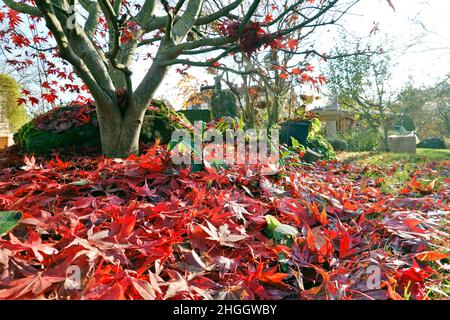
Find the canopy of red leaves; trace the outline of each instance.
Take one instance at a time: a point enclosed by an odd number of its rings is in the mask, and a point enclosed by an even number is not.
[[[123,160],[102,158],[78,158],[64,161],[60,159],[38,161],[31,157],[26,158],[25,164],[0,169],[0,210],[21,210],[25,218],[14,230],[0,237],[0,299],[37,298],[64,299],[347,299],[424,299],[426,285],[439,277],[427,262],[447,257],[436,250],[431,243],[440,243],[448,247],[449,188],[447,183],[438,191],[421,193],[418,185],[396,198],[381,193],[376,182],[362,175],[368,168],[335,162],[284,168],[276,177],[259,176],[260,168],[239,166],[217,171],[211,168],[195,173],[172,166],[165,147],[153,146],[144,154]],[[298,231],[289,243],[281,243],[266,233],[267,224],[265,216],[269,214]],[[66,278],[72,265],[81,269],[81,291],[68,286]],[[375,288],[368,286],[369,266],[380,269],[380,284]]]

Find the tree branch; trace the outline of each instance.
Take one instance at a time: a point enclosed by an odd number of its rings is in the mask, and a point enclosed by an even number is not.
[[[15,1],[9,0],[4,0],[3,2],[10,8],[18,12],[31,15],[32,16],[39,17],[43,17],[43,15],[39,8],[31,6],[25,3],[20,3]]]
[[[98,23],[100,11],[100,7],[96,1],[80,0],[79,0],[82,7],[88,12],[88,16],[86,20],[84,29],[89,38],[93,38]]]
[[[108,105],[111,101],[109,96],[103,91],[86,65],[75,53],[70,46],[69,41],[64,32],[60,22],[57,18],[50,1],[48,0],[36,0],[36,3],[44,18],[48,27],[53,34],[57,43],[61,57],[71,63],[77,74],[84,82],[88,87],[95,99],[104,105]]]
[[[203,0],[190,0],[188,3],[185,11],[178,21],[176,21],[173,27],[172,33],[172,37],[175,44],[181,43],[188,33],[192,28],[194,26],[197,19],[201,11]]]
[[[204,17],[199,17],[195,23],[196,26],[200,25],[204,25],[210,23],[219,19],[225,16],[230,12],[238,7],[243,1],[244,0],[236,0],[238,1],[234,1],[216,12]]]
[[[253,15],[258,7],[261,1],[262,0],[254,0],[252,4],[250,6],[247,12],[239,26],[237,31],[237,35],[240,36],[241,36],[243,32],[245,27],[250,20]]]
[[[212,67],[212,63],[214,60],[206,62],[193,61],[186,59],[176,59],[165,62],[164,65],[167,66],[179,64],[187,65],[197,67]],[[254,71],[243,71],[237,70],[221,65],[220,66],[216,66],[213,68],[220,70],[231,72],[240,75],[248,75],[252,73]]]

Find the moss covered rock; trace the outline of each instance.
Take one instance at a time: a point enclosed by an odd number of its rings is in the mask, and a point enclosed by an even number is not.
[[[85,105],[73,104],[67,106],[55,108],[35,118],[23,126],[14,136],[14,140],[17,146],[24,152],[42,154],[50,153],[55,149],[78,148],[86,148],[100,145],[100,134],[94,105]]]
[[[188,119],[183,115],[178,113],[173,109],[167,106],[161,101],[157,100],[153,100],[146,112],[144,119],[140,137],[141,142],[146,143],[150,143],[159,139],[163,144],[167,144],[171,141],[171,137],[174,130],[179,129],[193,130],[192,126]]]
[[[16,144],[24,153],[48,154],[55,150],[71,150],[75,151],[95,147],[100,147],[100,133],[94,104],[88,104],[84,105],[78,104],[71,104],[66,106],[55,108],[48,112],[37,117],[30,122],[24,125],[14,136],[14,140]],[[154,142],[158,139],[163,143],[168,143],[174,130],[180,128],[187,128],[190,126],[189,121],[168,107],[162,101],[153,101],[151,105],[146,112],[143,123],[141,134],[141,142],[146,143]]]

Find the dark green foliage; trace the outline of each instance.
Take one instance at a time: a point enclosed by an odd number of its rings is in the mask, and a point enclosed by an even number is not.
[[[214,92],[211,98],[211,113],[213,118],[216,119],[223,117],[235,117],[237,113],[237,106],[236,101],[234,96],[231,92],[223,91],[214,91]]]
[[[347,142],[341,139],[335,138],[331,138],[327,140],[332,146],[335,151],[345,151],[348,149],[348,145]]]
[[[428,138],[430,139],[425,139],[420,142],[417,146],[419,148],[438,149],[444,149],[446,148],[446,144],[445,143],[442,139],[438,138]]]
[[[193,125],[195,121],[202,121],[207,123],[211,121],[211,111],[209,110],[182,110],[178,112],[182,114],[183,114]]]
[[[86,105],[72,104],[67,106],[56,108],[34,119],[22,127],[14,136],[14,141],[24,153],[48,154],[55,150],[79,150],[101,146],[100,133],[94,105]],[[154,101],[151,107],[146,112],[143,123],[141,134],[141,142],[145,143],[154,142],[156,139],[160,139],[162,143],[169,143],[174,128],[179,128],[189,125],[184,117],[179,115],[174,111],[168,108],[161,101]]]
[[[409,115],[402,115],[399,119],[396,124],[397,125],[404,127],[407,131],[412,131],[416,130],[416,127],[413,118]]]

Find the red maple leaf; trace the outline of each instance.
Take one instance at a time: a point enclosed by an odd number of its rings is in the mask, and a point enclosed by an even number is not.
[[[289,39],[287,45],[289,49],[294,50],[298,45],[298,40],[296,39]]]
[[[270,14],[266,14],[264,21],[267,25],[268,24],[272,22],[273,20],[273,16]]]

